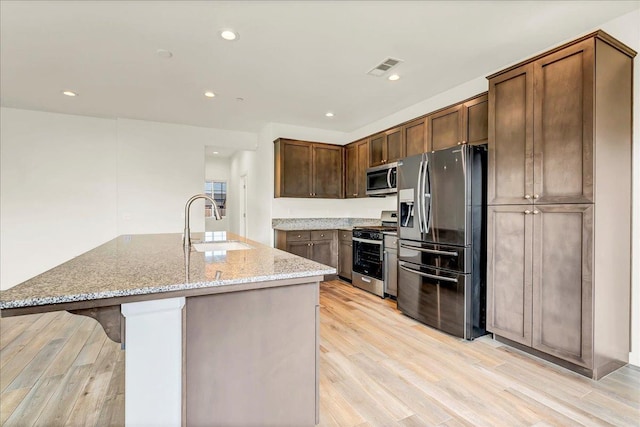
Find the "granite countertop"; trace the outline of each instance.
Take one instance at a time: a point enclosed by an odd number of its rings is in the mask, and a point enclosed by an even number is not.
[[[193,241],[201,240],[212,241],[236,240],[249,244],[253,249],[209,252],[197,252],[192,247],[190,252],[184,253],[181,233],[171,234],[128,235],[120,236],[33,278],[0,293],[0,309],[6,309],[151,294],[185,290],[335,274],[337,269],[225,232],[192,233]]]
[[[381,225],[380,219],[368,218],[274,218],[272,221],[272,227],[274,230],[285,231],[312,230],[343,230],[350,231],[356,226],[366,226]]]

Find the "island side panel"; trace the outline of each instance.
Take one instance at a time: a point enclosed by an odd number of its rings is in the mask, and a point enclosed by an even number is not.
[[[317,375],[318,361],[317,313],[319,301],[319,282],[230,293],[192,297],[186,299],[186,334],[185,338],[186,360],[186,425],[223,425],[227,426],[276,425],[312,426],[316,424],[318,391]]]

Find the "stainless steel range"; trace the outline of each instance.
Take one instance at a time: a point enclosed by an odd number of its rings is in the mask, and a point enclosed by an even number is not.
[[[384,233],[395,233],[397,229],[397,211],[383,211],[381,216],[382,226],[370,226],[354,227],[353,232],[353,253],[352,284],[355,286],[384,298],[386,289],[385,282],[384,241]]]

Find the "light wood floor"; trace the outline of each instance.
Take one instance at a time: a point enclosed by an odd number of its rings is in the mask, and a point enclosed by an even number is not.
[[[464,342],[426,327],[400,314],[393,301],[384,300],[339,281],[330,281],[321,284],[321,355],[320,414],[322,426],[566,426],[581,425],[640,426],[640,369],[627,366],[596,382],[519,352],[485,337],[472,342]],[[124,425],[124,354],[118,345],[107,339],[100,326],[92,319],[62,312],[0,319],[0,425],[44,425],[49,426],[68,425],[89,426]]]

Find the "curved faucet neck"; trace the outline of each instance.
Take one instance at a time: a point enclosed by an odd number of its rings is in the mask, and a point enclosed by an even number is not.
[[[212,206],[214,210],[214,216],[216,220],[220,220],[222,218],[216,203],[213,198],[206,194],[196,194],[187,200],[185,207],[185,221],[183,241],[184,247],[191,247],[190,226],[190,209],[191,205],[195,200],[200,199],[205,199],[211,202]]]

